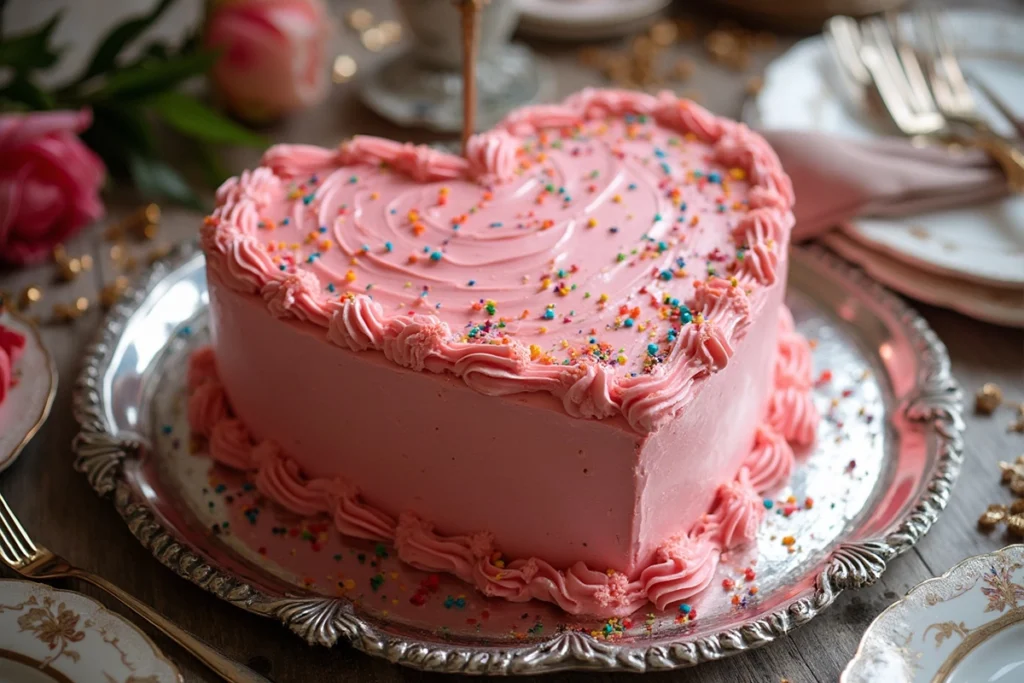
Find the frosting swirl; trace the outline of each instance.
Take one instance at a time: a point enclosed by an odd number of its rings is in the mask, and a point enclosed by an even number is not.
[[[293,318],[326,330],[328,341],[353,351],[378,351],[404,368],[456,374],[472,387],[490,395],[543,391],[553,394],[573,416],[602,420],[621,412],[635,431],[650,433],[687,406],[699,381],[726,366],[735,346],[765,303],[764,288],[777,284],[792,221],[792,189],[772,150],[756,133],[667,93],[653,95],[617,90],[583,90],[561,104],[529,107],[516,111],[495,130],[471,138],[466,159],[426,147],[359,135],[333,150],[297,145],[274,147],[263,156],[263,167],[226,182],[218,192],[218,207],[201,234],[212,275],[238,291],[262,296],[271,315]]]

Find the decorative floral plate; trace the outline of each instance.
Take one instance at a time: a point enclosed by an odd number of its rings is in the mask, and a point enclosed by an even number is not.
[[[0,472],[11,465],[28,442],[42,426],[49,414],[57,390],[57,371],[54,361],[45,347],[36,327],[20,316],[0,308],[0,324],[26,336],[26,347],[13,367],[15,383],[0,406]]]
[[[182,679],[178,670],[146,635],[132,624],[82,594],[55,589],[43,584],[11,580],[0,580],[0,680],[9,683],[181,683]]]
[[[939,577],[927,580],[910,590],[906,596],[882,612],[868,628],[854,657],[841,676],[840,683],[1010,683],[1024,680],[1024,545],[1012,545],[994,553],[969,558]]]

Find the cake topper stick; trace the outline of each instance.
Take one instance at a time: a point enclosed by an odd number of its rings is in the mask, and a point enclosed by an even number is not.
[[[462,17],[463,77],[463,113],[462,150],[464,157],[467,151],[467,142],[474,132],[477,100],[476,91],[476,59],[478,47],[478,12],[480,8],[487,0],[455,0],[461,9]]]

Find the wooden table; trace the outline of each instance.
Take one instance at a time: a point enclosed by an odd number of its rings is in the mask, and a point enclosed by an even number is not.
[[[46,326],[42,333],[60,368],[60,388],[50,420],[16,464],[0,477],[0,489],[37,539],[73,561],[110,579],[235,658],[281,682],[440,680],[440,676],[404,670],[341,645],[331,650],[309,648],[277,624],[247,614],[216,599],[166,570],[137,543],[108,501],[100,500],[71,466],[70,441],[78,429],[71,413],[71,392],[84,346],[92,337],[103,315],[95,305],[82,319],[69,326]],[[923,579],[940,574],[964,557],[996,549],[1008,542],[1002,535],[984,536],[976,530],[975,521],[988,502],[1008,501],[1010,495],[999,484],[997,462],[1024,453],[1024,435],[1008,433],[1009,409],[992,418],[968,415],[964,468],[948,508],[921,544],[895,561],[877,586],[843,594],[824,614],[788,637],[754,652],[690,670],[648,676],[645,681],[735,682],[740,681],[834,682],[853,653],[865,628],[880,611]],[[948,311],[917,305],[949,349],[954,372],[971,404],[973,392],[984,382],[997,381],[1012,401],[1024,401],[1024,333],[977,322]],[[295,117],[269,132],[274,139],[329,144],[357,132],[429,140],[427,133],[399,130],[371,114],[356,101],[353,87],[337,86],[323,106]],[[53,266],[0,272],[0,288],[15,291],[30,283],[44,286],[46,298],[37,311],[46,316],[52,303],[85,295],[95,302],[99,289],[115,275],[101,224],[83,232],[67,245],[71,255],[91,253],[98,267],[69,284],[52,284]],[[700,93],[706,106],[725,115],[738,116],[746,81],[793,41],[782,37],[776,47],[756,54],[753,66],[743,75],[706,62],[699,40],[677,47],[679,53],[693,57],[700,67],[685,89]],[[63,36],[80,55],[113,20],[113,15],[129,12],[119,0],[75,4]],[[535,42],[534,47],[550,59],[557,76],[558,92],[565,93],[602,81],[594,71],[578,64],[575,47]],[[200,216],[166,208],[158,243],[190,238],[196,234]],[[7,9],[8,30],[39,22],[54,4],[14,0]],[[156,640],[181,667],[187,681],[215,681],[214,677],[166,639],[156,635]],[[180,3],[159,30],[173,36],[198,15],[198,1]],[[362,69],[372,60],[352,34],[340,29],[336,48],[356,56]],[[546,681],[633,680],[609,675],[564,674],[547,677]],[[115,199],[108,204],[112,220],[124,215],[136,205]],[[239,169],[257,157],[255,150],[234,155],[231,166]],[[336,3],[336,17],[355,5],[378,5],[365,1]],[[1015,0],[1001,0],[985,4],[1011,8]],[[142,256],[153,247],[153,243],[132,247]],[[95,11],[95,3],[111,7],[111,12]],[[124,613],[111,599],[102,601]]]

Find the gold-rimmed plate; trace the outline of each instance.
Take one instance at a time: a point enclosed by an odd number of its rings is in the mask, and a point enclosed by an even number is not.
[[[1024,545],[1011,545],[993,553],[968,558],[941,576],[927,580],[911,589],[906,596],[882,612],[866,631],[854,657],[841,676],[841,683],[873,683],[879,681],[895,683],[963,683],[980,681],[1005,682],[1024,680]]]
[[[19,332],[26,337],[25,349],[13,367],[14,385],[0,405],[0,472],[12,464],[30,440],[42,426],[49,414],[57,389],[57,370],[53,359],[43,343],[37,326],[12,311],[0,309],[0,325]]]
[[[175,666],[141,630],[90,598],[78,593],[55,589],[44,584],[13,580],[0,580],[0,680],[15,683],[182,683],[181,674]]]

